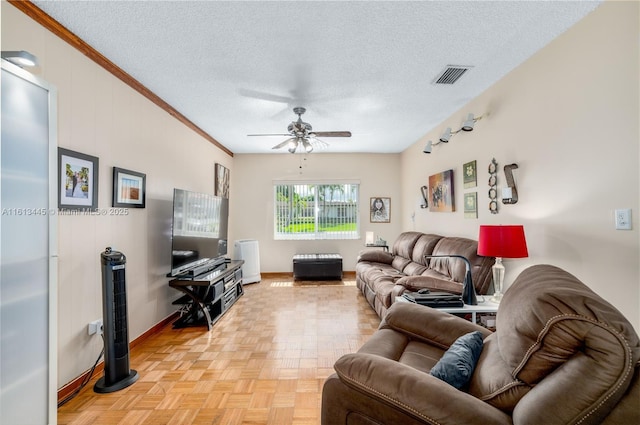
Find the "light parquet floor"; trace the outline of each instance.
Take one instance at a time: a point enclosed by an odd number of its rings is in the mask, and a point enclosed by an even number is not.
[[[130,367],[139,373],[139,380],[128,388],[109,394],[96,394],[92,387],[100,376],[94,376],[89,384],[72,400],[58,409],[58,423],[62,425],[163,424],[280,425],[319,425],[322,386],[325,380],[333,371],[333,363],[344,354],[356,351],[378,327],[380,320],[358,291],[353,280],[330,282],[294,282],[291,277],[277,279],[271,278],[244,287],[245,293],[210,331],[200,327],[175,330],[168,326],[132,349]]]

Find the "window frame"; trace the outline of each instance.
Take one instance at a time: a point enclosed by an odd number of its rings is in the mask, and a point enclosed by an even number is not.
[[[360,231],[361,223],[360,210],[361,206],[360,193],[360,182],[353,180],[322,180],[304,181],[274,180],[272,199],[274,204],[273,211],[273,240],[356,240],[361,238]],[[304,199],[312,196],[313,205],[309,206],[302,203],[298,208],[302,208],[313,211],[313,231],[291,232],[278,231],[283,227],[281,222],[283,209],[278,193],[289,192],[296,192],[294,186],[307,186],[304,192]],[[322,231],[320,227],[323,222],[320,217],[320,212],[328,206],[326,196],[318,196],[318,188],[324,186],[342,186],[342,190],[337,191],[342,194],[342,199],[337,200],[333,191],[329,202],[333,202],[331,210],[339,216],[346,218],[350,217],[354,220],[334,221],[336,217],[323,216],[325,220],[329,217],[331,223],[336,225],[355,224],[355,229],[347,231]],[[312,216],[299,216],[307,220]],[[287,190],[283,191],[279,188],[287,186]],[[298,225],[304,223],[303,219]]]

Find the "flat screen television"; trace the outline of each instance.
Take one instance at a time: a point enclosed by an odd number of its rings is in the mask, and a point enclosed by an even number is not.
[[[189,191],[181,189],[174,189],[173,200],[173,211],[171,241],[172,248],[171,263],[171,276],[186,274],[209,264],[214,265],[222,263],[227,252],[228,220],[228,199],[208,194]]]

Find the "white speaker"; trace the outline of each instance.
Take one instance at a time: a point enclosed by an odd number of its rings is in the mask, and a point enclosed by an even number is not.
[[[260,269],[259,244],[257,240],[244,239],[246,240],[236,240],[234,246],[234,260],[243,260],[242,273],[243,276],[242,281],[242,285],[258,282],[261,280]]]

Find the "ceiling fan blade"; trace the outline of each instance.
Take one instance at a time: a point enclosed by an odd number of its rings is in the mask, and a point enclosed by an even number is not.
[[[329,145],[328,143],[324,141],[314,137],[312,138],[311,138],[310,142],[314,148],[322,149],[326,149]]]
[[[283,133],[281,134],[249,134],[246,136],[277,136],[281,137],[286,136],[291,136],[291,134],[287,133]]]
[[[282,96],[274,94],[250,89],[245,89],[242,88],[238,89],[238,93],[243,96],[273,102],[287,104],[295,100],[293,98],[286,96]]]
[[[290,143],[291,141],[295,141],[297,139],[295,138],[290,138],[272,147],[272,149],[279,149],[284,147]]]
[[[351,137],[351,132],[349,131],[331,131],[329,132],[311,132],[309,135],[312,137]]]

